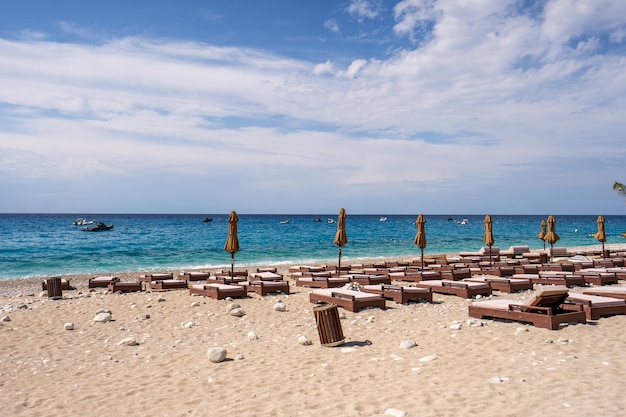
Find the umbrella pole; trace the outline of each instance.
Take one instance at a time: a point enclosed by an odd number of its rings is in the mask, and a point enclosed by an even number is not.
[[[603,259],[606,259],[606,255],[604,242],[602,242],[602,251]]]
[[[341,261],[342,249],[340,246],[339,249],[338,253],[339,253],[338,259],[337,276],[340,276],[341,272]]]
[[[421,267],[423,271],[424,268],[424,250],[425,249],[421,248]]]
[[[551,242],[550,258],[550,262],[553,262],[553,245]]]
[[[494,264],[493,263],[492,258],[492,245],[489,245],[489,255],[490,265]]]
[[[231,278],[234,278],[234,253],[231,253]]]

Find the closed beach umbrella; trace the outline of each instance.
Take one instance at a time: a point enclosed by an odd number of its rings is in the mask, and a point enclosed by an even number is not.
[[[553,215],[549,215],[547,222],[547,226],[548,230],[545,236],[545,241],[551,244],[551,249],[550,254],[551,256],[551,262],[553,259],[552,253],[553,251],[553,246],[560,238],[556,232],[556,220]]]
[[[494,244],[494,240],[492,226],[492,220],[491,216],[487,213],[484,220],[484,227],[485,231],[483,240],[485,244],[489,246],[489,255],[490,263],[492,263],[492,245]]]
[[[537,237],[543,241],[544,250],[545,252],[545,245],[546,227],[546,221],[542,219],[541,222],[541,230]]]
[[[421,250],[421,264],[422,270],[424,267],[424,249],[427,245],[427,241],[425,231],[425,225],[426,221],[424,215],[420,213],[416,220],[417,234],[415,238],[414,242]]]
[[[605,225],[604,227],[605,220],[604,217],[600,215],[597,219],[598,231],[594,236],[596,240],[600,241],[602,244],[602,248],[603,258],[605,258],[605,249],[604,244],[606,241]]]
[[[341,261],[342,247],[349,242],[346,233],[346,216],[345,209],[341,208],[339,212],[337,224],[337,231],[335,235],[334,242],[339,248],[338,266],[337,273],[340,274],[341,266]]]
[[[229,223],[228,232],[228,236],[224,248],[224,250],[231,254],[231,277],[234,277],[234,254],[239,251],[240,248],[238,238],[238,229],[237,225],[238,219],[237,213],[235,211],[231,211],[228,221]]]

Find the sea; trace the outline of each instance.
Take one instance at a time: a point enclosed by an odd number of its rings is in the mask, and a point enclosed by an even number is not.
[[[0,280],[85,274],[100,275],[125,272],[179,270],[230,267],[231,255],[224,250],[228,229],[228,214],[75,214],[0,214]],[[240,250],[234,256],[235,267],[292,264],[300,265],[316,262],[336,263],[339,248],[333,244],[337,214],[290,215],[286,214],[269,215],[239,214],[238,231]],[[419,257],[421,250],[414,244],[416,215],[353,215],[347,214],[346,225],[348,242],[342,249],[342,263],[361,258]],[[476,251],[483,247],[484,215],[426,215],[427,254],[456,253],[463,251]],[[540,222],[548,216],[530,215],[492,215],[495,246],[504,250],[513,245],[526,245],[533,249],[542,249],[545,243],[536,237],[541,230]],[[588,246],[601,244],[592,235],[597,232],[597,215],[557,215],[556,231],[561,239],[554,245],[560,247]],[[606,248],[618,243],[626,243],[621,233],[626,232],[626,216],[605,216]],[[112,230],[89,233],[73,223],[78,218],[114,223]]]

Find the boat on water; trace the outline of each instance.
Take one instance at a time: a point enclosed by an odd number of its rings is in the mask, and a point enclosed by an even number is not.
[[[202,222],[210,222],[214,219],[206,217],[202,219]]]
[[[73,223],[74,225],[83,226],[93,224],[95,223],[95,220],[91,220],[89,221],[83,218],[77,218]]]
[[[385,216],[379,218],[380,223],[381,222],[385,222],[387,221],[387,217],[383,217]]]
[[[465,225],[469,224],[468,223],[468,219],[466,218],[464,218],[460,221],[455,222],[458,224]]]
[[[286,219],[281,221],[280,220],[280,224],[286,224],[290,223],[290,220]]]
[[[328,218],[327,221],[328,224],[332,224],[337,222],[333,219],[332,218]]]
[[[322,222],[323,220],[322,218],[318,217],[319,218],[314,218],[313,221],[316,222]]]
[[[114,225],[113,223],[109,224],[105,224],[104,222],[100,222],[94,225],[88,226],[81,228],[82,231],[95,232],[101,231],[105,231],[113,229]]]

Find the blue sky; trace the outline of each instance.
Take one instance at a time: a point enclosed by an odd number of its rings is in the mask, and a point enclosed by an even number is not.
[[[626,214],[625,202],[611,190],[614,181],[626,182],[626,3],[609,0],[557,0],[535,1],[494,0],[314,1],[106,1],[0,1],[0,212],[162,213],[334,213],[343,206],[352,214]]]

